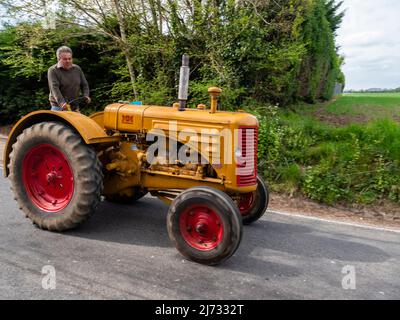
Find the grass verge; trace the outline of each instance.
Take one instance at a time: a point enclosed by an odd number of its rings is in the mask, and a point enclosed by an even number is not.
[[[388,118],[377,119],[367,123],[353,123],[348,125],[338,126],[322,122],[303,112],[283,111],[274,107],[258,108],[254,113],[258,116],[260,123],[259,154],[261,171],[268,179],[272,190],[280,192],[299,193],[315,200],[332,205],[337,204],[375,204],[381,201],[388,201],[399,204],[400,200],[400,126],[395,120]]]

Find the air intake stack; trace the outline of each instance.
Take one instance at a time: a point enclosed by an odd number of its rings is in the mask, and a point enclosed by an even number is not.
[[[189,61],[189,56],[185,54],[184,54],[182,58],[182,66],[180,70],[179,92],[178,101],[179,99],[179,111],[185,111],[185,110],[187,103],[188,96],[189,76],[190,72]]]

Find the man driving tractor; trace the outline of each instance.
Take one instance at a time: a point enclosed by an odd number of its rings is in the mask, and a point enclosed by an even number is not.
[[[58,111],[66,111],[68,110],[79,111],[79,105],[73,103],[79,100],[80,91],[82,91],[83,98],[86,103],[90,103],[91,99],[89,93],[89,86],[82,70],[78,65],[73,64],[73,56],[72,51],[69,47],[63,46],[56,51],[58,63],[49,68],[48,73],[48,80],[50,93],[49,98],[51,106],[51,110]]]

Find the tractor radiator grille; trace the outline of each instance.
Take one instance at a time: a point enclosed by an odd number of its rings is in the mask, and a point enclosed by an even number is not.
[[[257,168],[258,134],[258,127],[239,127],[239,147],[242,151],[242,155],[237,163],[237,186],[251,186],[257,184]]]

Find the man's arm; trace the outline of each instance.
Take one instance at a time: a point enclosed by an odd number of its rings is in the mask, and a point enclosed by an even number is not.
[[[66,102],[60,90],[60,83],[55,73],[54,69],[50,68],[48,71],[48,79],[49,89],[51,93],[51,94],[56,100],[59,106],[63,106]]]

